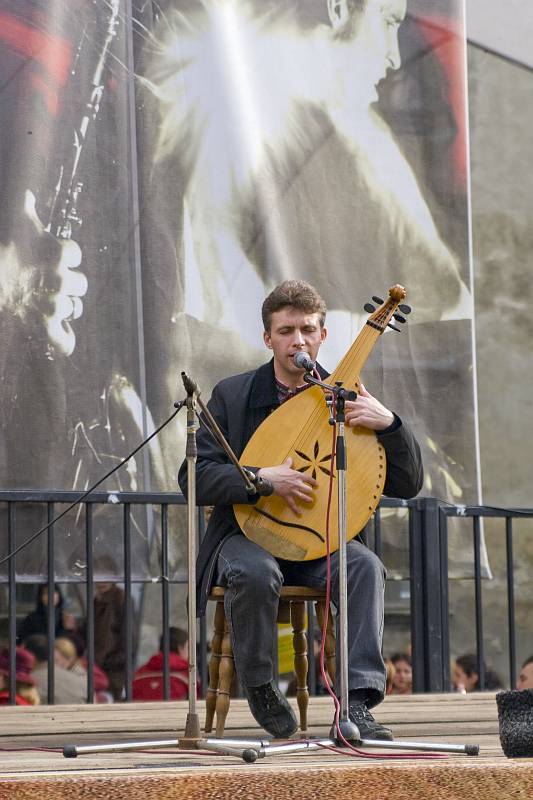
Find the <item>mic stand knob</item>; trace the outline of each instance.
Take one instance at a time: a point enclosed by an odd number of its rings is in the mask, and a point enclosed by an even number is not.
[[[251,470],[243,467],[243,470],[253,486],[247,489],[248,495],[269,496],[274,493],[274,488],[272,483],[267,479],[260,477]]]

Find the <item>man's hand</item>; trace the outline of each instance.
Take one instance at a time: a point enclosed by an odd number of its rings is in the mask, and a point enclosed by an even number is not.
[[[36,212],[35,197],[31,191],[26,190],[23,211],[17,222],[12,241],[6,246],[0,245],[0,310],[12,313],[30,326],[39,324],[43,326],[52,347],[64,355],[70,355],[75,347],[75,334],[69,322],[80,317],[83,311],[82,297],[86,294],[88,284],[86,276],[77,270],[82,258],[79,245],[74,240],[59,240],[46,231]]]
[[[346,423],[349,427],[360,426],[365,427],[377,431],[384,430],[390,426],[394,421],[394,417],[393,413],[367,391],[362,384],[356,401],[346,401],[345,407],[346,411],[345,417]]]
[[[303,502],[309,503],[313,501],[314,497],[312,488],[318,486],[318,482],[310,476],[292,469],[292,458],[288,457],[282,465],[262,468],[258,471],[257,475],[262,478],[269,480],[272,484],[274,488],[274,493],[284,498],[290,508],[296,515],[300,516],[301,512],[296,503]]]

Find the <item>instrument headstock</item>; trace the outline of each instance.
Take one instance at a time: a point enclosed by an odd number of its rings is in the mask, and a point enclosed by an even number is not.
[[[403,286],[396,284],[389,289],[389,298],[385,301],[375,295],[371,299],[381,307],[377,308],[369,302],[363,307],[370,315],[366,324],[382,333],[387,326],[400,333],[400,329],[390,322],[393,317],[397,322],[402,323],[406,321],[404,317],[397,313],[398,308],[405,316],[411,312],[411,308],[402,302],[406,297],[406,291]]]

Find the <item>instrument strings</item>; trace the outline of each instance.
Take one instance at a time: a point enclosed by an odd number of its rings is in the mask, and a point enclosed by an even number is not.
[[[332,376],[340,380],[349,380],[350,376],[357,378],[357,371],[364,363],[374,343],[375,339],[379,336],[379,332],[365,325],[354,343],[339,363]],[[287,454],[296,450],[302,450],[312,435],[314,429],[317,433],[317,439],[320,432],[319,427],[324,418],[325,408],[319,401],[323,396],[323,390],[319,387],[311,387],[300,397],[304,398],[309,393],[316,395],[316,403],[313,411],[294,439],[288,441]],[[264,442],[263,453],[268,456],[269,451],[268,442]],[[266,526],[268,522],[262,520]]]
[[[374,331],[366,326],[363,329],[352,346],[340,362],[332,375],[339,379],[347,380],[351,376],[358,377],[356,374],[356,368],[361,362],[361,355],[365,350],[370,349],[376,336]],[[309,418],[307,422],[300,431],[292,445],[292,449],[300,449],[299,444],[308,441],[313,429],[317,428],[324,413],[323,407],[318,404]],[[322,393],[320,387],[316,388]]]

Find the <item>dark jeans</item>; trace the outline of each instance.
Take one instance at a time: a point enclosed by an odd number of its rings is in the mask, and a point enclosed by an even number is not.
[[[231,636],[236,668],[241,683],[246,686],[256,686],[269,682],[273,677],[273,658],[279,597],[282,585],[300,585],[322,590],[326,589],[326,558],[298,563],[278,560],[262,548],[239,533],[228,539],[222,547],[217,564],[217,584],[226,586],[225,599],[225,610]],[[358,540],[351,540],[347,547],[348,689],[371,689],[371,707],[384,698],[386,673],[381,651],[383,628],[385,570],[381,560]],[[331,595],[333,603],[337,603],[339,593],[338,574],[338,551],[331,555]],[[337,644],[337,687],[340,682],[340,660]]]

